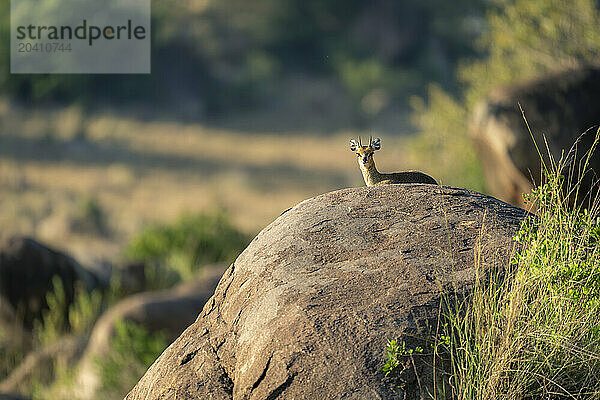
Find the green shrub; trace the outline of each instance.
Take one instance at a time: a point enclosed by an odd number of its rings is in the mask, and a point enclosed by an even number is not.
[[[33,381],[31,387],[31,392],[30,396],[32,400],[73,400],[73,392],[76,386],[77,372],[76,367],[72,366],[71,367],[55,362],[53,366],[54,380],[49,384],[38,381]]]
[[[73,301],[67,308],[67,298],[64,286],[60,278],[56,275],[53,279],[53,290],[47,294],[46,298],[48,306],[47,310],[43,312],[41,320],[34,321],[33,338],[35,351],[42,351],[45,347],[53,344],[70,335],[78,337],[84,337],[89,335],[94,325],[107,303],[103,292],[97,289],[90,292],[86,291],[82,284],[78,282],[75,287]],[[37,400],[56,399],[67,399],[72,398],[71,394],[73,388],[76,370],[68,359],[61,358],[62,354],[58,354],[53,357],[49,367],[38,367],[33,370],[30,378],[28,392],[32,398]]]
[[[356,65],[379,63],[385,72],[390,70],[391,84],[403,91],[392,94],[406,99],[405,90],[419,88],[421,83],[451,81],[458,57],[474,53],[473,39],[488,0],[457,0],[451,3],[440,0],[368,3],[356,0],[347,0],[342,8],[337,0],[256,0],[251,4],[238,0],[224,0],[204,3],[181,3],[155,2],[152,7],[152,75],[37,74],[9,75],[10,1],[0,2],[0,93],[30,103],[56,101],[67,103],[77,102],[88,108],[101,104],[121,105],[125,103],[153,102],[165,107],[173,107],[173,82],[185,82],[185,94],[199,96],[205,113],[216,114],[224,110],[256,106],[265,96],[287,97],[280,84],[282,75],[298,73],[312,77],[346,80],[331,60],[338,55]],[[383,29],[373,28],[369,22],[375,17],[379,20],[383,14]],[[180,65],[169,60],[185,55],[186,63]],[[45,8],[56,7],[62,3],[48,0]],[[354,79],[353,88],[361,80]]]
[[[91,292],[88,292],[79,285],[75,289],[75,298],[73,303],[69,308],[68,317],[70,333],[77,335],[86,335],[91,331],[96,321],[104,310],[106,301],[105,300],[103,294],[100,290],[96,289]]]
[[[0,325],[0,380],[2,380],[8,376],[19,364],[23,360],[26,353],[25,339],[20,336],[21,332],[11,327]]]
[[[110,339],[111,349],[107,354],[97,359],[96,362],[101,382],[97,398],[108,399],[121,399],[136,383],[155,360],[167,346],[166,336],[162,333],[150,333],[142,326],[130,321],[120,321],[115,326],[115,335]]]
[[[404,340],[400,346],[395,338],[391,340],[388,340],[386,347],[386,354],[387,360],[382,369],[386,376],[394,372],[401,363],[401,359],[404,357],[411,357],[415,353],[423,353],[423,348],[418,346],[413,349],[407,349]]]
[[[587,209],[572,206],[566,190],[579,190],[577,181],[565,186],[560,171],[566,170],[564,160],[545,166],[545,181],[527,198],[537,206],[537,216],[526,220],[516,238],[521,247],[511,264],[502,271],[495,271],[488,280],[479,279],[473,293],[462,303],[448,304],[448,311],[443,317],[442,337],[437,349],[449,363],[450,372],[444,388],[455,399],[600,399],[600,249],[598,245],[600,214],[600,199],[596,197]],[[587,165],[582,165],[580,171],[586,171]],[[600,134],[600,129],[596,137],[596,145]]]
[[[567,2],[560,0],[513,0],[498,10],[487,15],[489,28],[480,39],[480,45],[488,54],[486,58],[469,63],[460,68],[459,77],[466,85],[466,104],[470,107],[488,93],[493,87],[523,80],[561,69],[595,61],[600,55],[600,27],[597,22],[600,16],[597,3],[593,0],[574,0]]]
[[[112,400],[122,399],[127,392],[133,387],[151,364],[166,347],[167,343],[164,334],[160,332],[151,334],[141,325],[131,322],[118,321],[115,327],[114,335],[110,341],[110,349],[93,361],[100,380],[99,387],[96,392],[95,399]],[[77,366],[69,366],[55,362],[53,367],[54,373],[54,379],[52,383],[33,381],[31,389],[31,397],[35,400],[51,400],[62,399],[66,400],[74,398],[74,393],[78,392],[76,386]]]
[[[68,328],[68,318],[64,311],[67,307],[67,301],[66,294],[62,280],[58,276],[54,276],[52,280],[53,286],[53,290],[47,293],[46,298],[48,309],[42,313],[42,320],[35,320],[33,329],[37,344],[43,346],[54,342],[58,340],[62,334],[66,333]]]
[[[438,178],[438,182],[472,189],[478,191],[485,191],[485,184],[481,166],[473,145],[466,132],[467,109],[438,85],[430,85],[428,92],[428,105],[419,97],[412,97],[411,102],[414,111],[413,122],[422,131],[407,143],[407,157],[411,158],[411,164],[428,166],[429,172]]]
[[[41,320],[34,321],[34,329],[33,329],[35,340],[37,346],[44,346],[55,342],[63,335],[67,333],[72,333],[76,335],[85,335],[90,332],[95,322],[103,310],[104,306],[103,296],[101,292],[97,289],[89,293],[79,284],[75,286],[75,292],[73,302],[67,307],[67,302],[65,290],[61,279],[57,275],[52,279],[53,285],[53,290],[47,294],[46,298],[48,306],[48,310],[43,313]],[[68,310],[66,314],[64,310]]]
[[[371,117],[377,115],[392,99],[400,94],[413,93],[417,91],[418,84],[423,82],[417,78],[417,73],[399,68],[394,68],[375,58],[365,59],[359,59],[338,57],[335,63],[335,74],[348,94],[353,103],[357,106],[357,110],[365,117]]]
[[[232,262],[248,243],[248,237],[233,227],[226,217],[221,212],[213,215],[204,214],[193,216],[184,216],[172,224],[158,224],[147,228],[140,234],[130,241],[125,251],[126,258],[147,263],[146,277],[151,287],[163,287],[171,285],[182,279],[190,279],[202,265],[218,262]]]

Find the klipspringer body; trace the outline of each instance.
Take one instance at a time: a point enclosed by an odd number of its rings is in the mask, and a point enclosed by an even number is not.
[[[381,142],[380,138],[370,139],[369,145],[362,145],[361,141],[350,140],[350,150],[357,154],[359,166],[365,182],[367,186],[371,186],[379,184],[397,184],[412,183],[437,184],[435,179],[428,175],[418,171],[408,171],[393,173],[380,173],[375,166],[374,158],[374,152],[381,148]]]

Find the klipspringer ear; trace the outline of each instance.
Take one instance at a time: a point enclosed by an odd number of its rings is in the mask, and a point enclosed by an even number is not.
[[[350,142],[350,150],[354,152],[355,151],[358,149],[359,145],[354,139],[351,139]]]
[[[373,150],[379,150],[381,147],[381,142],[380,138],[375,138],[371,143],[370,145]]]

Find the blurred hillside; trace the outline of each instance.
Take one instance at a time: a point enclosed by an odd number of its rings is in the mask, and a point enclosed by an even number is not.
[[[87,109],[108,108],[119,110],[142,105],[151,108],[145,115],[155,115],[158,109],[164,115],[197,120],[211,118],[231,120],[232,111],[283,113],[289,116],[289,123],[260,124],[262,130],[273,124],[279,130],[294,128],[318,128],[322,131],[361,126],[384,114],[406,114],[407,99],[412,95],[423,95],[426,83],[435,82],[454,93],[457,89],[455,73],[458,60],[480,54],[473,44],[484,28],[484,13],[487,0],[447,2],[436,0],[395,2],[387,0],[368,2],[352,0],[342,3],[330,0],[258,0],[251,3],[237,0],[194,0],[183,2],[154,1],[152,5],[152,75],[8,75],[8,42],[9,2],[4,0],[0,6],[2,40],[0,44],[0,92],[26,104],[78,104]],[[306,121],[319,120],[322,126],[314,126]],[[244,127],[252,127],[242,118],[238,118]]]

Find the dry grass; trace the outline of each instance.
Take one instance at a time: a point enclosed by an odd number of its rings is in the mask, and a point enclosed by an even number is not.
[[[529,198],[536,204],[537,216],[526,220],[516,238],[521,248],[512,263],[486,281],[480,280],[466,301],[448,305],[449,309],[442,319],[441,347],[449,360],[451,368],[441,394],[435,398],[470,399],[600,399],[600,249],[598,242],[600,235],[600,198],[595,197],[584,207],[571,207],[566,187],[575,192],[579,191],[581,175],[565,186],[560,171],[568,171],[564,158],[544,168],[545,179]],[[600,138],[599,130],[594,145],[589,151],[580,171],[587,172],[589,158]]]
[[[0,112],[0,235],[27,234],[70,251],[85,261],[97,258],[111,259],[118,254],[123,242],[149,222],[172,220],[182,214],[225,209],[235,224],[248,233],[254,234],[288,208],[307,198],[332,190],[363,184],[354,156],[348,151],[348,139],[359,135],[368,136],[374,132],[343,131],[324,136],[309,132],[304,134],[252,133],[211,128],[202,125],[171,122],[144,121],[113,115],[84,116],[77,108],[54,110],[21,110],[2,102]],[[416,163],[405,147],[406,138],[383,135],[383,150],[376,156],[380,170],[387,171],[418,168],[433,174],[440,171]],[[104,233],[77,228],[87,216],[82,204],[95,204],[102,212],[107,229]],[[412,165],[404,164],[410,158]]]

